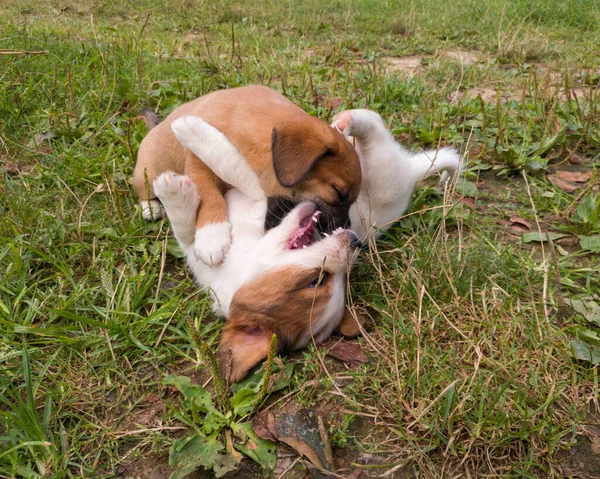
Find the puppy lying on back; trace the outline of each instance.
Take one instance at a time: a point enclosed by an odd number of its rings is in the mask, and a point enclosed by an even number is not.
[[[361,180],[360,164],[356,153],[340,133],[331,128],[323,121],[309,115],[274,90],[263,86],[254,85],[245,87],[216,91],[178,107],[164,121],[152,128],[140,145],[134,176],[134,186],[140,200],[144,217],[148,219],[157,219],[163,214],[152,188],[153,180],[166,170],[187,175],[195,185],[202,198],[202,207],[197,214],[194,247],[195,255],[210,266],[221,262],[231,243],[231,230],[224,193],[230,187],[235,187],[251,199],[268,199],[268,209],[264,223],[267,229],[277,224],[282,205],[289,206],[308,200],[315,202],[322,212],[319,222],[320,231],[330,232],[337,227],[347,225],[350,205],[357,197]],[[239,155],[221,155],[219,151],[222,143],[233,144]],[[211,138],[220,137],[208,145],[203,144],[207,129]],[[213,157],[210,166],[205,161],[205,154]]]
[[[356,256],[354,249],[360,244],[357,238],[373,237],[390,226],[405,210],[416,184],[425,177],[442,171],[453,175],[460,170],[460,158],[456,151],[449,148],[412,155],[395,142],[376,113],[364,109],[339,113],[332,125],[344,134],[354,136],[363,171],[363,180],[357,202],[351,206],[352,230],[340,229],[322,239],[315,229],[321,212],[317,203],[304,202],[293,209],[280,224],[265,233],[266,200],[254,200],[234,188],[225,194],[232,228],[232,245],[223,262],[212,268],[196,258],[194,251],[196,212],[201,199],[190,177],[165,172],[154,183],[154,191],[164,206],[175,236],[186,255],[188,264],[199,284],[210,288],[215,312],[228,318],[217,350],[224,376],[230,382],[239,381],[257,364],[267,356],[272,333],[277,334],[279,351],[304,348],[313,340],[322,342],[336,329],[357,330],[352,324],[355,320],[345,306],[346,278]],[[207,133],[202,139],[205,150],[201,152],[206,162],[219,161],[212,152],[224,155],[239,154],[232,144],[225,145],[221,135]]]

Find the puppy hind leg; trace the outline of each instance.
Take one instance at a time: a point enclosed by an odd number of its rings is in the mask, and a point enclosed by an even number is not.
[[[440,174],[440,182],[445,182],[456,175],[461,171],[462,165],[461,158],[459,152],[453,148],[448,147],[438,150],[431,150],[426,152],[414,154],[410,162],[412,174],[416,182],[420,181],[436,174]]]
[[[150,199],[148,200],[140,200],[140,205],[142,209],[142,217],[147,221],[156,221],[164,217],[164,210],[159,200],[155,199]]]
[[[182,248],[187,249],[193,245],[196,228],[196,220],[200,199],[196,187],[189,177],[175,174],[171,172],[166,172],[161,175],[154,181],[153,186],[155,193],[161,201],[171,224],[174,235]]]

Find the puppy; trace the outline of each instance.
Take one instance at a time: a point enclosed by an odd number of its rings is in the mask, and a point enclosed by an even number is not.
[[[197,214],[194,247],[195,254],[208,265],[215,265],[221,262],[231,243],[231,230],[224,193],[231,185],[252,199],[267,199],[266,229],[276,225],[283,211],[307,199],[317,204],[322,212],[319,222],[320,230],[327,232],[349,223],[349,208],[358,195],[361,179],[361,169],[356,152],[340,133],[321,120],[309,115],[274,90],[263,86],[252,86],[216,91],[178,107],[161,123],[152,128],[140,145],[134,176],[134,186],[140,200],[144,217],[150,219],[161,217],[161,208],[152,189],[153,180],[162,172],[169,171],[187,175],[193,182],[202,198],[202,207]],[[203,145],[206,137],[211,139],[210,146]],[[207,164],[204,155],[214,160]]]
[[[232,245],[223,262],[212,268],[196,258],[193,246],[195,237],[196,213],[201,198],[190,178],[170,173],[162,174],[154,183],[154,191],[164,206],[175,236],[186,255],[188,264],[199,284],[210,288],[216,313],[228,318],[218,349],[218,354],[224,375],[230,383],[243,378],[249,370],[267,356],[272,332],[277,335],[279,351],[303,348],[313,339],[317,342],[325,341],[336,327],[343,331],[356,331],[356,320],[345,307],[345,294],[347,274],[356,257],[354,250],[360,243],[356,237],[373,238],[386,229],[404,212],[417,182],[432,174],[444,171],[449,175],[460,171],[460,158],[456,150],[450,149],[414,154],[408,152],[395,142],[377,113],[366,110],[340,112],[334,119],[333,126],[344,134],[355,138],[363,172],[363,180],[358,199],[350,208],[353,231],[340,229],[320,240],[315,228],[321,213],[316,203],[305,202],[294,208],[279,225],[265,233],[263,226],[267,210],[266,199],[253,200],[234,188],[225,194],[232,228]],[[205,157],[212,161],[212,143],[221,144],[222,138],[208,135],[203,141]]]

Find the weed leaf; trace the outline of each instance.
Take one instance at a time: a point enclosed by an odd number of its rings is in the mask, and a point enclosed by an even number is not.
[[[212,409],[211,397],[209,392],[199,385],[192,385],[189,377],[173,375],[168,375],[165,379],[165,384],[175,386],[184,396],[188,400],[194,400],[199,411],[206,413]]]
[[[169,464],[177,469],[171,474],[170,479],[180,479],[201,466],[208,468],[212,467],[219,451],[224,449],[223,444],[217,439],[218,433],[214,433],[208,437],[200,434],[176,440],[171,447],[169,455]]]
[[[470,197],[475,197],[477,193],[477,187],[474,183],[463,178],[460,178],[457,182],[455,189],[456,189],[456,192],[462,195]]]
[[[205,417],[202,423],[204,434],[211,434],[216,431],[221,431],[229,422],[228,418],[216,409],[212,409]]]
[[[522,238],[525,243],[554,241],[558,239],[562,238],[569,235],[551,232],[539,232],[535,231],[533,232],[529,232],[523,234]]]
[[[571,306],[575,311],[579,313],[588,321],[600,327],[600,306],[595,301],[589,300],[584,299],[584,300],[565,298],[565,302]]]
[[[581,248],[585,250],[589,250],[595,252],[600,252],[600,235],[587,236],[583,235],[578,236]]]
[[[233,409],[234,415],[239,417],[243,417],[248,414],[252,411],[260,395],[255,390],[248,388],[244,388],[237,391],[231,399],[231,406]]]
[[[234,423],[231,427],[234,433],[243,442],[235,444],[236,449],[252,459],[259,464],[265,469],[265,473],[272,471],[275,467],[276,461],[275,446],[273,442],[257,437],[250,422]]]
[[[571,354],[577,359],[590,362],[593,365],[600,363],[600,347],[592,345],[576,340],[572,340],[570,344],[571,348]]]

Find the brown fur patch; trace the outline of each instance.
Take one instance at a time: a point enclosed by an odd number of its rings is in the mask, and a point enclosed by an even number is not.
[[[282,196],[299,200],[317,199],[321,205],[329,205],[328,214],[334,217],[347,218],[349,204],[340,205],[336,193],[331,184],[336,182],[344,192],[349,192],[348,202],[352,202],[357,196],[361,180],[360,162],[354,149],[346,139],[323,121],[312,117],[274,90],[263,86],[252,85],[245,87],[216,91],[180,106],[161,123],[150,131],[140,146],[134,177],[135,188],[140,200],[155,198],[152,191],[148,197],[146,183],[152,184],[155,178],[167,170],[183,175],[184,171],[195,171],[197,163],[208,170],[198,175],[190,174],[204,202],[223,195],[219,188],[213,188],[220,180],[195,156],[186,156],[186,150],[171,131],[171,122],[184,115],[197,115],[224,134],[242,154],[258,177],[266,197]],[[280,141],[284,141],[286,146],[278,149],[279,157],[278,164],[292,164],[299,160],[296,177],[306,177],[292,189],[281,184],[275,173],[272,151],[272,137],[274,128],[279,132]],[[299,145],[316,145],[318,152],[313,148],[302,156],[302,148],[292,146],[296,140]],[[206,224],[208,220],[199,218],[199,224]],[[286,153],[289,148],[293,149],[293,154]],[[216,215],[223,216],[221,210]]]
[[[222,371],[230,383],[239,381],[247,374],[249,370],[267,357],[272,333],[276,333],[278,352],[294,349],[301,335],[311,328],[311,322],[317,321],[323,313],[329,302],[333,288],[333,278],[319,287],[308,287],[320,274],[321,270],[289,266],[272,270],[258,277],[238,290],[231,303],[229,318],[223,332],[218,351]]]

